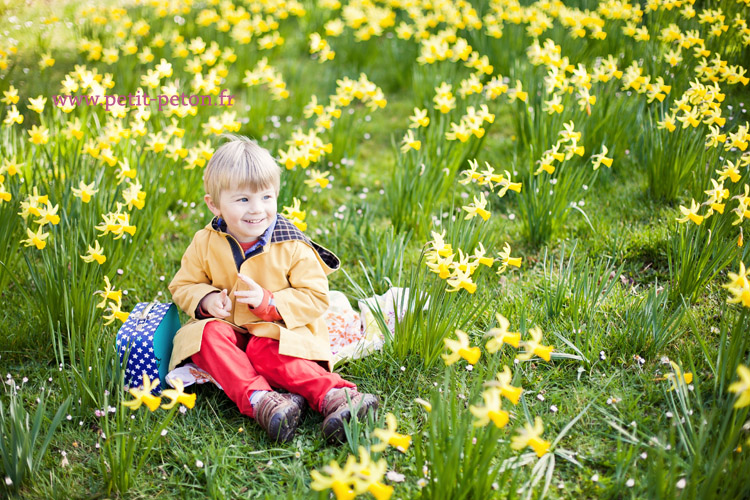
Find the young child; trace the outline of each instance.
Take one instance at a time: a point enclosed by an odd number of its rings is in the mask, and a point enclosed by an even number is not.
[[[344,441],[343,423],[351,417],[348,399],[361,417],[379,404],[375,396],[358,392],[355,385],[330,371],[331,354],[327,327],[323,317],[329,304],[327,275],[339,268],[339,260],[333,253],[313,242],[277,211],[277,199],[280,188],[280,168],[267,150],[245,137],[228,136],[229,141],[219,147],[204,171],[205,202],[215,217],[207,226],[197,232],[182,258],[181,267],[169,285],[175,303],[193,318],[175,335],[170,370],[189,358],[217,381],[243,414],[255,419],[274,441],[288,442],[293,438],[305,402],[325,416],[322,429],[325,439]],[[273,387],[284,389],[289,393],[274,392]]]

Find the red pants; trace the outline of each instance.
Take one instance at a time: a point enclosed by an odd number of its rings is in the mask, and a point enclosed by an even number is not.
[[[311,408],[320,411],[326,394],[330,389],[345,387],[356,388],[355,385],[345,380],[337,374],[331,373],[314,361],[280,354],[278,340],[238,333],[228,324],[217,321],[210,321],[204,328],[200,351],[192,356],[192,361],[200,368],[206,371],[219,383],[231,400],[235,402],[243,414],[252,418],[254,414],[249,398],[254,390],[272,390],[272,386],[303,396]]]

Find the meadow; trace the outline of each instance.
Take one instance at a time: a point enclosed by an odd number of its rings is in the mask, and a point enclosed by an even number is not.
[[[750,1],[511,0],[134,0],[93,3],[0,0],[0,436],[0,495],[12,498],[423,498],[446,499],[523,498],[750,498],[750,465],[750,256],[743,232],[750,218],[750,129],[749,122]],[[386,338],[382,351],[337,365],[336,371],[381,399],[380,410],[363,421],[351,421],[343,446],[327,444],[320,433],[321,416],[308,411],[290,445],[276,445],[218,389],[205,385],[165,394],[159,402],[125,389],[114,337],[137,302],[171,301],[167,288],[188,243],[212,217],[203,202],[202,171],[226,132],[251,136],[275,155],[283,170],[279,212],[342,260],[342,269],[329,277],[330,289],[344,292],[352,303],[397,287],[410,289],[392,333],[381,310],[373,313]],[[209,96],[220,105],[158,98],[180,94]],[[116,100],[114,96],[152,97],[150,106]],[[75,104],[62,96],[99,98]]]

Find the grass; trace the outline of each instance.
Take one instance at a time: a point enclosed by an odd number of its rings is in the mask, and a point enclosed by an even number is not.
[[[669,460],[642,444],[629,446],[615,425],[647,435],[671,438],[678,447],[663,377],[672,372],[662,357],[680,361],[706,387],[712,379],[711,364],[700,342],[714,350],[722,338],[718,330],[727,311],[724,272],[702,289],[693,303],[683,305],[657,294],[660,286],[670,286],[668,256],[677,205],[649,198],[647,170],[628,152],[622,152],[612,170],[601,170],[595,184],[584,189],[562,228],[542,246],[525,240],[517,197],[491,198],[492,217],[485,228],[500,248],[508,240],[524,265],[499,277],[491,273],[474,299],[487,309],[468,329],[473,345],[484,344],[481,335],[495,325],[495,311],[509,318],[512,330],[525,332],[538,325],[556,350],[587,359],[556,358],[550,363],[531,361],[514,364],[513,350],[486,356],[470,371],[462,361],[454,369],[451,389],[465,397],[480,380],[478,372],[491,362],[510,365],[524,383],[523,404],[511,408],[515,422],[541,415],[550,441],[576,417],[582,415],[560,443],[581,466],[558,457],[548,498],[634,498],[648,494],[640,480],[650,468]],[[308,411],[290,445],[273,445],[255,423],[239,414],[234,404],[213,386],[198,386],[196,408],[177,415],[126,498],[313,498],[309,474],[334,460],[342,464],[352,449],[325,444],[320,433],[321,415]],[[412,89],[401,85],[411,77],[383,69],[382,59],[368,61],[355,53],[347,55],[386,91],[389,103],[385,111],[358,111],[363,118],[352,139],[356,146],[348,163],[323,166],[334,174],[334,189],[304,195],[309,235],[341,257],[342,269],[363,289],[371,276],[377,293],[406,282],[427,239],[392,232],[381,192],[397,165],[392,143],[398,143],[415,102]],[[21,267],[0,295],[0,377],[26,381],[21,394],[30,407],[42,387],[57,388],[60,374],[51,348],[53,336],[41,305],[28,303],[34,283]],[[387,411],[396,415],[400,432],[424,436],[429,422],[415,398],[426,399],[445,380],[443,363],[426,367],[420,353],[395,354],[389,349],[339,366],[341,375],[382,399],[374,425],[381,426]],[[99,417],[72,414],[56,432],[33,480],[21,486],[20,498],[94,498],[106,496],[99,469]],[[187,198],[170,204],[160,216],[170,220],[140,251],[134,264],[117,273],[126,311],[141,301],[170,300],[167,287],[194,232],[210,219],[199,189],[191,189]],[[0,30],[19,31],[18,67],[9,74],[25,97],[51,92],[49,83],[59,81],[77,59],[72,28],[61,29],[43,42],[63,48],[58,64],[40,78],[21,77],[22,67],[35,67],[39,46],[33,30],[15,30],[7,19],[15,14],[22,23],[54,13],[70,16],[73,2],[51,4],[5,0],[0,6]],[[502,171],[517,145],[511,107],[503,104],[479,156]],[[385,452],[389,470],[406,475],[406,481],[395,485],[397,499],[420,496],[423,472],[414,453],[402,454],[392,449]],[[277,54],[292,87],[320,71],[316,62]],[[437,211],[444,227],[460,209],[462,187],[455,187]],[[345,291],[356,304],[355,289],[342,271],[330,276],[330,289]],[[573,280],[562,279],[556,262],[565,248],[565,264],[576,273]],[[329,76],[302,92],[332,91],[336,81]],[[663,333],[660,342],[650,340],[651,331],[634,331],[646,324]],[[64,398],[53,392],[49,407],[60,405]],[[103,329],[114,347],[115,326]],[[602,295],[602,280],[611,280],[611,289]],[[281,145],[290,125],[279,129]],[[270,118],[264,127],[242,129],[270,131]],[[589,287],[587,296],[577,288],[583,282]],[[627,484],[630,477],[639,481],[633,489]],[[598,262],[611,262],[613,266],[596,268]],[[509,431],[499,439],[510,441]]]

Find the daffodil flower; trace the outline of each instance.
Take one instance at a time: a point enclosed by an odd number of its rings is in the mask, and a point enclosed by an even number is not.
[[[412,129],[408,129],[401,142],[401,147],[400,149],[402,153],[407,153],[411,148],[418,152],[421,148],[421,141],[415,139]]]
[[[452,255],[453,251],[451,245],[444,242],[445,235],[445,231],[438,233],[434,231],[430,231],[433,239],[431,243],[432,248],[441,256],[446,257]]]
[[[491,268],[494,263],[494,258],[485,256],[486,252],[485,248],[481,242],[479,242],[477,248],[475,248],[473,256],[474,260],[473,266],[476,267],[479,265],[484,265]]]
[[[499,313],[496,313],[496,317],[499,325],[499,327],[490,329],[487,335],[494,337],[486,343],[486,348],[489,353],[495,353],[501,348],[503,344],[509,344],[516,348],[520,347],[519,346],[521,334],[517,332],[508,332],[509,320]]]
[[[51,206],[47,202],[44,207],[39,207],[39,219],[33,221],[41,226],[48,224],[56,225],[60,222],[60,218],[57,214],[58,208],[59,210],[59,205]]]
[[[26,229],[28,238],[20,241],[27,247],[34,246],[40,250],[44,249],[46,245],[46,240],[50,233],[43,233],[44,227],[39,225],[36,232],[33,231],[29,228]]]
[[[89,263],[95,261],[100,265],[106,261],[106,257],[103,252],[104,252],[97,239],[94,246],[88,246],[88,250],[86,255],[82,255],[80,256],[85,262]]]
[[[509,189],[515,192],[520,192],[523,185],[519,182],[512,182],[510,173],[506,170],[504,170],[505,176],[499,184],[503,186],[498,192],[498,196],[502,198],[506,194]]]
[[[108,277],[109,276],[104,275],[105,286],[105,290],[93,292],[103,297],[102,301],[95,306],[98,308],[104,308],[108,299],[116,302],[117,304],[121,304],[122,295],[122,291],[113,290],[112,286]]]
[[[594,155],[592,155],[593,165],[593,169],[596,170],[603,164],[609,168],[611,168],[612,162],[613,164],[613,159],[606,156],[608,152],[608,148],[604,145],[602,145],[602,152]]]
[[[310,178],[304,181],[307,186],[313,187],[317,184],[321,188],[325,188],[330,183],[327,177],[330,173],[330,171],[321,172],[314,169],[309,172]]]
[[[121,309],[121,304],[118,302],[109,302],[108,304],[107,311],[109,311],[109,315],[105,315],[101,316],[106,320],[103,325],[108,325],[114,322],[116,319],[123,323],[125,323],[129,317],[129,313]]]
[[[438,274],[441,279],[448,279],[452,274],[451,265],[452,267],[454,255],[452,254],[447,257],[443,257],[437,252],[433,251],[428,253],[426,257],[427,261],[426,264],[432,272]]]
[[[295,197],[294,196],[292,205],[283,207],[282,215],[291,221],[296,227],[302,231],[306,231],[307,225],[304,221],[307,212],[300,209],[300,200]]]
[[[542,331],[537,326],[529,330],[529,332],[531,339],[522,342],[526,351],[527,352],[517,355],[517,359],[522,360],[528,360],[535,354],[546,361],[550,361],[552,352],[554,348],[553,346],[545,346],[541,344],[542,338]]]
[[[498,269],[497,274],[501,274],[506,270],[508,266],[520,267],[522,261],[522,257],[511,257],[511,248],[507,241],[504,245],[503,250],[499,255],[501,263],[501,267]]]
[[[162,397],[167,397],[171,400],[170,403],[162,404],[162,409],[169,410],[178,403],[183,405],[190,409],[194,407],[196,398],[196,394],[188,394],[184,392],[184,386],[182,380],[178,378],[170,379],[170,381],[174,386],[174,389],[167,389],[162,392]]]
[[[672,368],[674,373],[670,373],[661,379],[664,380],[670,380],[673,386],[668,390],[671,391],[676,390],[679,383],[683,383],[688,384],[692,383],[693,379],[693,374],[690,372],[683,373],[680,367],[674,362],[670,360],[670,364]]]
[[[483,406],[470,405],[469,409],[476,419],[472,425],[479,427],[485,427],[491,420],[496,427],[501,428],[505,427],[509,421],[510,414],[506,411],[502,410],[502,404],[500,392],[496,389],[492,388],[484,391],[482,395],[484,404]]]
[[[468,335],[460,329],[456,329],[455,332],[458,340],[456,340],[445,338],[444,343],[451,353],[442,355],[446,365],[450,366],[462,358],[463,358],[472,365],[478,361],[481,355],[480,347],[472,347],[469,343]]]
[[[152,391],[159,385],[160,381],[157,377],[152,381],[150,381],[148,376],[144,371],[143,376],[143,383],[142,387],[129,389],[130,394],[136,399],[129,401],[123,401],[122,404],[134,411],[144,404],[153,412],[158,408],[161,402],[161,397],[152,395]]]
[[[432,411],[432,407],[431,403],[421,398],[415,398],[414,402],[416,402],[422,406],[426,412],[430,413]]]
[[[740,380],[729,385],[728,391],[738,394],[738,398],[734,405],[734,408],[742,408],[750,405],[750,368],[741,364],[737,368],[737,373]]]
[[[486,382],[485,385],[493,387],[497,389],[501,395],[505,397],[515,405],[518,404],[520,397],[523,392],[523,388],[511,385],[512,378],[512,374],[509,367],[507,365],[503,367],[503,371],[497,373],[496,380]]]
[[[33,125],[31,129],[27,131],[30,137],[29,141],[36,145],[42,145],[46,144],[49,140],[49,129],[42,125],[41,126]]]
[[[373,435],[378,438],[381,442],[371,446],[371,450],[374,452],[383,452],[389,444],[395,447],[404,454],[409,447],[411,442],[411,436],[402,434],[396,432],[397,426],[397,421],[395,416],[391,413],[386,413],[386,429],[373,429]]]
[[[40,114],[43,112],[47,99],[41,95],[36,98],[28,98],[29,104],[28,108]]]
[[[480,193],[480,197],[478,200],[476,196],[473,197],[473,203],[467,206],[463,206],[462,209],[466,211],[467,215],[465,216],[465,220],[469,220],[473,218],[478,214],[482,219],[486,221],[490,218],[491,214],[488,210],[485,209],[487,202],[484,193]]]
[[[427,109],[422,109],[415,107],[413,115],[409,117],[410,122],[409,128],[427,127],[430,123],[430,119],[427,115],[428,112]]]
[[[342,469],[334,460],[322,470],[328,475],[326,476],[314,469],[311,473],[312,480],[311,488],[316,491],[331,489],[338,500],[350,500],[361,494],[369,492],[378,500],[388,500],[392,494],[394,488],[383,484],[381,480],[385,474],[387,467],[387,462],[383,459],[374,462],[365,448],[360,446],[359,451],[359,463],[351,454]]]
[[[457,270],[454,275],[446,280],[450,287],[447,291],[450,292],[456,292],[463,288],[472,295],[476,291],[477,285],[473,281],[471,277],[471,273],[469,269],[465,271]]]
[[[512,437],[511,444],[511,448],[515,450],[520,450],[528,446],[532,448],[536,453],[539,458],[548,452],[550,445],[548,441],[542,439],[541,436],[544,430],[542,419],[536,415],[533,427],[528,423],[524,423],[524,428],[520,430],[518,434]]]
[[[727,288],[734,297],[728,298],[726,303],[741,303],[745,307],[750,307],[750,282],[748,282],[747,271],[742,261],[740,264],[739,273],[727,272],[730,282],[721,286]]]
[[[684,223],[689,220],[693,222],[697,225],[699,225],[704,221],[704,216],[702,216],[697,213],[700,208],[700,204],[699,206],[693,198],[691,201],[691,206],[689,209],[681,205],[679,208],[681,212],[685,217],[675,219],[680,223]]]
[[[73,192],[74,196],[80,198],[83,203],[88,203],[91,199],[92,196],[98,192],[98,189],[94,189],[95,181],[90,184],[85,184],[84,181],[80,181],[79,188],[70,188]]]

